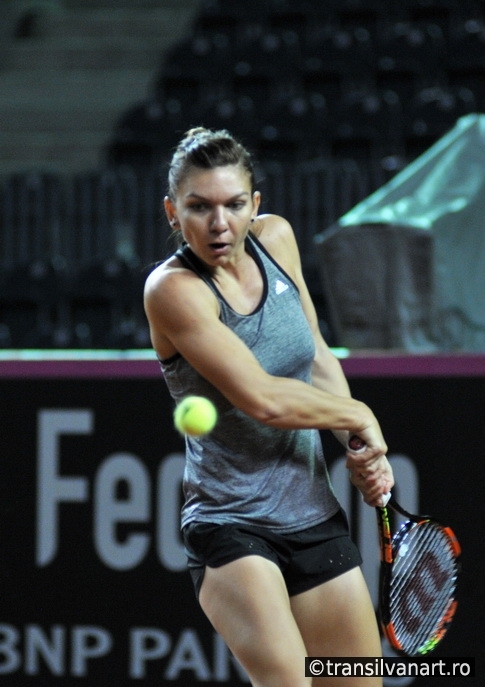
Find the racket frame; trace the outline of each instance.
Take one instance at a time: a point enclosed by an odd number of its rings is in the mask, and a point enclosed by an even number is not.
[[[392,647],[399,653],[407,656],[411,655],[403,647],[397,635],[391,619],[390,604],[390,593],[393,567],[396,553],[402,540],[414,526],[426,523],[433,523],[441,530],[448,540],[453,555],[457,560],[461,553],[461,547],[454,533],[450,527],[445,527],[428,516],[411,514],[402,507],[396,500],[392,494],[386,506],[376,508],[380,549],[379,600],[378,613],[382,631]],[[456,592],[456,583],[454,593],[433,636],[428,639],[413,655],[424,655],[435,649],[446,633],[454,617],[457,607],[457,602],[454,596]],[[388,507],[405,517],[406,521],[396,533],[392,536]],[[457,567],[457,575],[459,571],[459,561]]]
[[[379,579],[379,595],[378,614],[383,633],[391,645],[398,653],[408,656],[410,655],[404,648],[398,638],[391,619],[390,604],[390,592],[395,553],[399,547],[400,542],[413,526],[428,523],[432,523],[443,532],[449,542],[451,553],[457,562],[456,573],[457,578],[460,571],[459,559],[461,552],[461,547],[454,533],[450,527],[445,527],[435,520],[428,516],[411,514],[400,505],[391,493],[384,495],[384,505],[376,507],[381,561]],[[415,654],[424,655],[435,649],[446,633],[454,617],[457,607],[455,582],[453,594],[436,630],[434,635],[417,650]],[[407,519],[404,525],[392,536],[388,508],[389,507]],[[348,442],[348,450],[358,453],[366,449],[365,442],[356,435],[352,435]]]

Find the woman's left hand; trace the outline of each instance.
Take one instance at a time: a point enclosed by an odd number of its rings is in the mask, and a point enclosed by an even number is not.
[[[346,467],[348,468],[351,483],[358,488],[362,495],[365,502],[371,506],[380,506],[384,505],[382,499],[383,495],[389,494],[394,484],[394,480],[392,468],[385,455],[376,456],[366,456],[366,451],[359,452],[348,450]]]

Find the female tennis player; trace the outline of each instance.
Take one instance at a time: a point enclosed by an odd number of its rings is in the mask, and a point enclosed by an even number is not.
[[[304,656],[373,657],[382,655],[374,610],[360,569],[361,557],[350,537],[347,521],[330,484],[318,430],[330,428],[345,447],[351,434],[361,438],[366,447],[363,453],[347,453],[350,477],[370,506],[378,505],[394,483],[380,426],[370,408],[351,397],[342,369],[320,334],[316,314],[304,280],[296,241],[289,222],[275,215],[258,215],[260,201],[250,155],[230,133],[199,128],[189,131],[177,147],[170,165],[165,211],[170,224],[182,241],[179,250],[150,274],[145,287],[145,303],[153,345],[159,357],[166,382],[175,402],[191,394],[208,397],[218,409],[219,421],[210,435],[186,439],[185,499],[181,523],[192,577],[202,609],[245,669],[254,687],[304,687],[313,683],[304,674]],[[338,687],[379,687],[382,678],[323,678],[313,682]]]

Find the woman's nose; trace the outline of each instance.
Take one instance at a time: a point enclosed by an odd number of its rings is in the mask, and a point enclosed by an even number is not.
[[[215,207],[213,213],[211,224],[211,228],[217,231],[224,231],[228,226],[224,208],[220,207]]]

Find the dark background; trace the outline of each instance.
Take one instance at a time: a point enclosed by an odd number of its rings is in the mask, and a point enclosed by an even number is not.
[[[6,686],[86,684],[92,687],[106,684],[107,675],[120,687],[142,683],[148,685],[240,684],[240,674],[222,656],[213,633],[196,604],[187,572],[166,570],[155,547],[158,468],[168,455],[183,450],[182,441],[170,424],[172,406],[161,377],[134,378],[0,378],[0,410],[2,421],[2,479],[0,483],[0,674]],[[463,547],[463,573],[459,593],[459,607],[456,619],[435,656],[480,658],[482,651],[484,595],[482,582],[485,566],[480,523],[484,516],[480,493],[483,478],[482,449],[485,439],[483,416],[485,389],[483,376],[401,376],[398,370],[396,376],[379,377],[356,376],[350,378],[354,396],[368,402],[380,419],[392,454],[405,454],[418,469],[420,506],[453,528]],[[152,511],[149,522],[119,527],[119,539],[136,531],[150,533],[151,546],[139,566],[129,570],[112,570],[100,560],[93,543],[93,484],[96,469],[111,453],[128,452],[145,465],[151,477]],[[37,426],[37,412],[42,409],[90,409],[95,413],[93,434],[65,436],[60,440],[60,471],[63,477],[82,476],[90,481],[88,501],[60,505],[60,542],[55,560],[43,567],[35,566]],[[169,637],[171,645],[161,657],[148,661],[145,680],[128,677],[129,636],[134,628],[153,628]],[[74,675],[75,652],[72,645],[77,629],[95,626],[110,634],[114,644],[105,656],[87,658],[84,675]],[[36,663],[32,638],[43,634],[48,645],[58,631],[66,643],[58,648],[56,670],[41,656]],[[330,465],[343,454],[333,438],[323,433]],[[433,686],[455,687],[472,678],[433,678]],[[19,665],[5,672],[13,652]],[[412,684],[429,684],[422,677]],[[6,640],[5,632],[19,634]],[[406,494],[399,495],[406,506]]]

